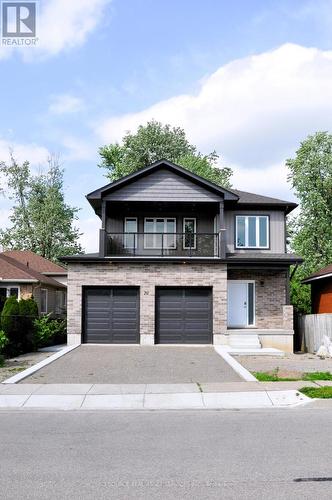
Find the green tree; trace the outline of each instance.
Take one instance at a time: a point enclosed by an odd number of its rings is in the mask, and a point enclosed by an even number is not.
[[[12,296],[7,298],[1,313],[1,328],[4,332],[9,341],[8,350],[9,354],[15,355],[22,352],[22,348],[23,340],[20,332],[19,313],[19,306],[17,298],[14,296]]]
[[[310,288],[306,285],[301,285],[301,280],[321,268],[332,262],[332,136],[326,132],[318,132],[301,143],[294,159],[288,159],[286,163],[289,170],[289,180],[300,203],[300,210],[290,221],[291,249],[304,258],[304,263],[297,271],[291,283],[291,294],[292,302],[297,309],[302,312],[310,312]]]
[[[8,186],[9,198],[15,202],[9,219],[13,225],[7,229],[0,231],[0,244],[6,249],[30,250],[48,259],[55,261],[62,255],[79,253],[82,249],[78,242],[79,230],[73,225],[77,217],[78,208],[65,204],[63,189],[63,171],[60,167],[56,157],[50,157],[46,171],[37,175],[32,175],[28,160],[19,164],[11,153],[10,163],[0,162],[0,171],[3,175]]]
[[[164,125],[159,122],[153,120],[144,125],[139,126],[137,132],[134,134],[127,132],[124,136],[121,144],[115,143],[101,147],[99,153],[102,159],[100,166],[107,170],[106,177],[113,181],[138,170],[160,159],[165,159],[173,162],[211,181],[224,187],[231,187],[230,180],[232,175],[232,171],[229,167],[220,168],[217,166],[218,156],[215,151],[207,155],[201,154],[194,145],[190,144],[187,138],[184,130],[179,127],[172,127],[168,124]]]

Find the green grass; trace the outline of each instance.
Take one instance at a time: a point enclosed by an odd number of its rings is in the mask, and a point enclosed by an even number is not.
[[[299,390],[299,392],[300,392],[311,398],[315,398],[328,399],[332,398],[332,386],[326,386],[322,387],[305,387]]]
[[[298,378],[280,377],[278,376],[276,371],[272,372],[274,373],[264,372],[253,372],[253,374],[257,379],[258,381],[263,382],[269,382],[288,381],[295,381],[302,380]]]
[[[302,378],[302,380],[310,381],[321,380],[332,380],[332,374],[329,372],[308,372],[307,374],[306,372]]]
[[[297,378],[287,377],[279,377],[278,373],[280,368],[277,368],[271,372],[252,372],[255,377],[256,377],[258,381],[263,382],[272,382],[295,381],[302,381],[300,380],[309,381],[332,380],[332,374],[329,372],[310,372],[304,373],[301,377]]]

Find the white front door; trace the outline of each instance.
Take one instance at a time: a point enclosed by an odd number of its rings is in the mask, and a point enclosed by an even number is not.
[[[228,327],[246,327],[248,324],[248,283],[232,281],[228,281]]]

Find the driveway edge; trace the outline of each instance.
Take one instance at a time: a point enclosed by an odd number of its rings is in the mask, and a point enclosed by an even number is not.
[[[223,346],[217,345],[215,346],[214,347],[215,351],[223,358],[225,362],[229,364],[234,371],[243,379],[248,382],[257,382],[258,380],[245,368],[237,361],[231,356]]]
[[[3,381],[2,380],[2,384],[15,384],[27,377],[31,375],[40,369],[46,366],[71,351],[77,348],[81,344],[75,344],[77,345],[68,346],[58,352],[34,365],[11,377]]]

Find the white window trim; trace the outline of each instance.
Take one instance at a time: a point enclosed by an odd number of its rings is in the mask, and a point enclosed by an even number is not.
[[[40,313],[43,314],[47,314],[48,306],[48,289],[42,288],[41,287],[40,304]],[[44,311],[42,311],[42,301],[41,294],[42,296],[42,291],[44,291],[46,292],[45,297],[45,304],[46,310]]]
[[[128,245],[127,242],[127,238],[126,236],[130,234],[136,234],[137,236],[138,229],[138,218],[136,217],[125,217],[124,228],[124,248],[130,249],[137,248],[137,237],[136,237],[135,241],[135,245]],[[132,232],[127,232],[126,229],[126,224],[128,220],[134,221],[135,219],[136,225],[136,231]]]
[[[174,246],[164,246],[163,248],[166,250],[175,250],[176,248],[176,227],[177,223],[176,218],[168,217],[145,217],[144,220],[144,249],[162,249],[162,246],[160,246],[156,245],[156,237],[154,237],[158,234],[164,234],[167,232],[165,231],[162,233],[158,233],[155,231],[156,227],[156,221],[159,220],[163,220],[164,222],[164,230],[167,223],[167,221],[174,221],[174,233],[173,231],[174,237]],[[154,231],[150,232],[145,230],[146,226],[146,221],[149,220],[153,220]],[[153,234],[153,246],[147,246],[146,241],[146,236],[150,235]],[[169,234],[173,234],[171,233],[166,233]]]
[[[255,328],[256,326],[256,281],[254,280],[227,280],[227,283],[238,283],[247,284],[247,322],[246,326],[249,328]],[[253,283],[253,323],[249,325],[249,309],[248,305],[249,291],[249,286],[248,288],[249,283]]]
[[[8,285],[4,286],[3,287],[0,283],[0,288],[6,289],[6,298],[10,297],[10,289],[13,288],[17,288],[18,290],[18,295],[17,299],[20,300],[20,286],[18,285],[6,286]]]
[[[196,236],[197,230],[197,219],[194,217],[184,217],[183,220],[183,249],[191,249],[196,250],[197,240]],[[185,245],[185,239],[186,235],[185,230],[185,225],[186,221],[194,221],[194,245],[190,247]]]
[[[269,249],[270,233],[269,215],[242,215],[240,214],[235,216],[235,247],[238,249]],[[267,245],[265,246],[258,245],[254,246],[248,246],[249,238],[249,217],[256,217],[256,242],[260,243],[259,242],[259,223],[257,223],[257,219],[261,217],[267,219]],[[238,245],[238,225],[237,220],[241,217],[245,219],[245,245],[243,246]]]

